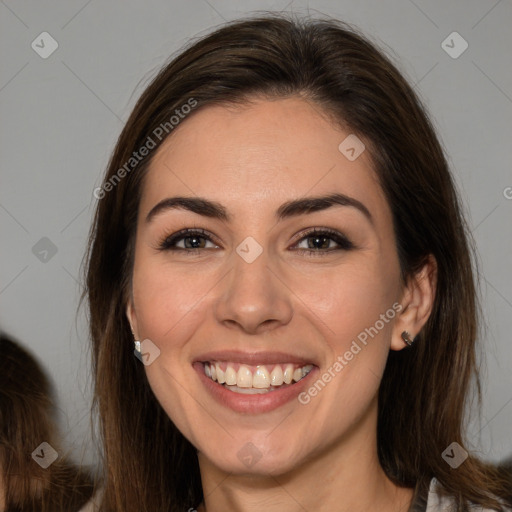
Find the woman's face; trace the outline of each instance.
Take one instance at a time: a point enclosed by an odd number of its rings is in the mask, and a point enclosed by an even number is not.
[[[230,473],[281,473],[338,449],[357,450],[375,437],[377,392],[390,347],[400,346],[397,320],[401,308],[402,290],[390,209],[374,173],[368,152],[357,141],[327,121],[318,107],[298,98],[259,100],[243,107],[208,106],[187,118],[157,152],[145,179],[138,217],[132,296],[127,312],[138,339],[149,339],[146,373],[153,392],[173,422],[199,451],[200,459]]]

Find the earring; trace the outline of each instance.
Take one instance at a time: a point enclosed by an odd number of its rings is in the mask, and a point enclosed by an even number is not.
[[[413,337],[412,339],[411,336],[407,331],[403,331],[401,334],[401,337],[404,342],[409,346],[411,346],[414,342],[415,341]]]
[[[135,334],[133,329],[130,325],[131,329],[131,331],[134,338],[134,343],[135,351],[139,353],[141,352],[141,342],[136,340],[135,339]]]

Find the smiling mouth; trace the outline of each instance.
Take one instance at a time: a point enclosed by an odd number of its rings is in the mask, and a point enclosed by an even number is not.
[[[208,361],[203,363],[205,375],[210,379],[231,391],[236,393],[247,394],[263,394],[290,386],[307,376],[314,367],[313,363],[301,366],[290,363],[283,363],[268,365],[249,365],[225,361]]]

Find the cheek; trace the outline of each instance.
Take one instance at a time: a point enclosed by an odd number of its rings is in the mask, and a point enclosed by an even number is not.
[[[189,354],[188,342],[204,320],[207,307],[207,293],[210,288],[209,281],[203,274],[179,271],[164,262],[158,262],[153,259],[140,257],[134,268],[133,279],[133,295],[140,338],[149,339],[159,347],[160,353],[153,363],[145,367],[146,375],[150,386],[156,398],[172,420],[182,432],[192,433],[189,416],[191,409],[190,398],[193,405],[200,397],[194,394],[194,377],[188,364]]]
[[[361,333],[378,323],[377,327],[383,336],[389,333],[394,315],[386,315],[383,322],[378,320],[392,307],[398,296],[398,271],[393,267],[383,268],[377,259],[368,258],[342,266],[335,270],[310,275],[304,274],[292,285],[294,290],[314,317],[318,319],[316,323],[323,326],[322,330],[332,349],[338,352],[348,350],[347,346]]]
[[[334,432],[345,432],[365,415],[376,396],[387,360],[396,310],[398,293],[397,279],[398,272],[391,267],[386,272],[377,260],[368,260],[362,265],[357,264],[329,274],[325,280],[319,276],[305,283],[297,292],[309,309],[314,313],[315,323],[321,331],[329,356],[318,379],[301,397],[301,403],[309,407],[315,417],[325,418],[323,426],[315,425],[310,428],[320,438],[324,429]],[[333,408],[337,410],[338,414],[332,414]],[[317,286],[311,286],[314,280]]]
[[[134,268],[133,283],[133,295],[140,335],[153,340],[163,342],[170,339],[176,339],[176,333],[178,330],[181,338],[187,338],[187,327],[197,321],[205,302],[206,295],[211,286],[207,277],[197,272],[178,272],[169,265],[152,263],[145,265],[141,257],[141,263]]]

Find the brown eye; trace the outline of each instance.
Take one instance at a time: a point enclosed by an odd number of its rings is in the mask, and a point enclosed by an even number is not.
[[[182,250],[187,251],[195,251],[201,249],[218,248],[218,246],[212,242],[209,236],[202,230],[194,230],[184,229],[167,237],[160,243],[159,248],[162,250],[169,250],[178,251]]]
[[[295,246],[300,252],[313,253],[326,253],[338,250],[349,250],[355,247],[351,241],[344,235],[336,231],[323,229],[314,229],[314,230],[307,232]]]

